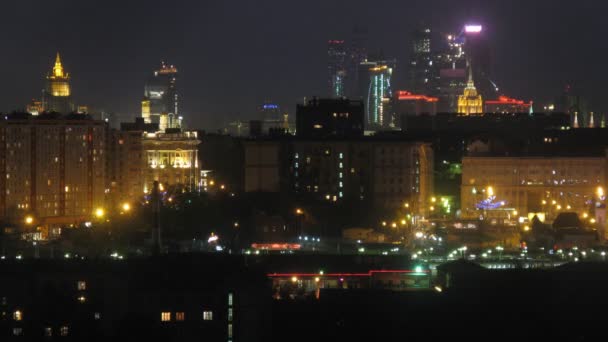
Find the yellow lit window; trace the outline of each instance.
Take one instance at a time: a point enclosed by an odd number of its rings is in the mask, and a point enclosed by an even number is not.
[[[185,319],[185,313],[183,312],[176,312],[176,321],[184,321]]]
[[[18,310],[13,313],[13,317],[15,321],[21,321],[23,317],[22,317],[23,315],[21,311],[19,310]]]
[[[83,291],[86,290],[86,282],[84,281],[78,281],[77,284],[77,288],[79,291]]]
[[[171,312],[162,312],[161,315],[161,321],[166,322],[172,321],[171,320]]]

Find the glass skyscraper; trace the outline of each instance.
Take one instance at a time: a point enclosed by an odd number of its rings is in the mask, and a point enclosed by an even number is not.
[[[176,88],[177,68],[172,65],[168,65],[163,61],[159,70],[155,70],[152,76],[146,82],[144,92],[144,98],[142,101],[142,116],[146,123],[159,123],[159,127],[162,131],[167,128],[181,128],[181,119],[179,111],[178,93]]]

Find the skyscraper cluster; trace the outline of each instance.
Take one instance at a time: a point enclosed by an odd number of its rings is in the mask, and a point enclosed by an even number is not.
[[[491,52],[488,40],[481,25],[465,25],[458,33],[437,33],[428,27],[417,28],[412,33],[412,39],[410,47],[410,59],[407,65],[407,83],[397,88],[393,83],[393,77],[396,69],[397,61],[382,55],[372,56],[363,45],[367,42],[365,30],[356,29],[350,45],[344,40],[330,40],[328,46],[329,96],[334,97],[346,97],[364,102],[366,130],[389,129],[400,126],[401,115],[433,114],[437,112],[459,113],[463,115],[479,115],[489,110],[494,113],[509,112],[533,112],[532,104],[509,97],[502,93],[493,78]]]
[[[365,104],[365,120],[368,128],[375,128],[388,127],[394,124],[389,108],[392,95],[391,81],[396,64],[396,59],[385,58],[382,54],[373,55],[368,53],[367,42],[367,30],[358,26],[354,28],[350,45],[344,40],[329,40],[328,45],[328,77],[329,95],[334,98],[347,97],[356,100],[363,100]]]

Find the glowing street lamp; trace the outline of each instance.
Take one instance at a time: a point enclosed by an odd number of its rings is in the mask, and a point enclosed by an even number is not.
[[[302,215],[303,214],[303,210],[299,208],[297,208],[295,212],[297,216],[298,215]]]
[[[103,208],[97,208],[95,211],[95,216],[100,219],[105,215],[105,212]]]
[[[25,217],[24,221],[27,225],[31,225],[34,221],[34,218],[30,215],[29,215]]]
[[[123,203],[122,206],[123,211],[127,212],[130,211],[131,207],[129,203]]]

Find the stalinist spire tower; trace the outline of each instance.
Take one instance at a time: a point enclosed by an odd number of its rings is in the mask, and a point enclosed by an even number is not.
[[[70,80],[70,75],[64,71],[59,53],[57,52],[55,64],[52,70],[51,74],[47,75],[47,84],[45,89],[43,92],[43,104],[42,102],[43,111],[52,112],[57,112],[66,114],[72,112]]]
[[[472,69],[469,62],[467,64],[468,74],[468,82],[463,94],[459,96],[458,101],[458,114],[468,115],[483,114],[483,101],[482,96],[478,93],[473,80],[473,76]]]

